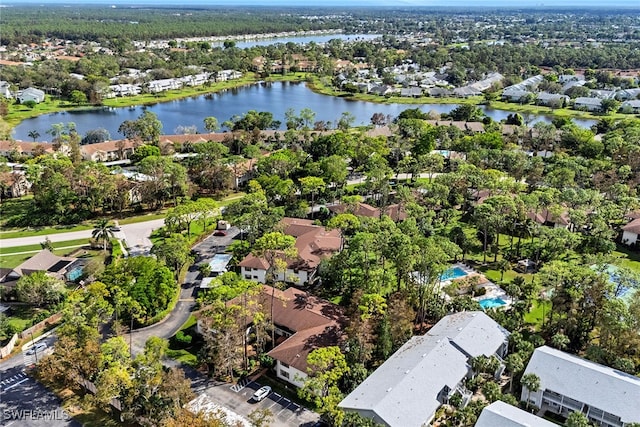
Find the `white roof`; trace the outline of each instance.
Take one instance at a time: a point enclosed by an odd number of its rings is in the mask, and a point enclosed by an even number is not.
[[[483,409],[474,427],[555,427],[557,425],[518,408],[501,401],[496,401]]]
[[[450,390],[454,390],[468,372],[468,357],[481,355],[493,355],[507,339],[508,333],[483,312],[476,311],[452,314],[442,319],[424,336],[414,337],[406,343],[340,403],[339,407],[369,415],[377,422],[396,427],[419,427],[430,420],[440,405],[438,395],[446,386]]]
[[[524,373],[534,373],[540,378],[541,390],[548,389],[620,417],[623,423],[640,422],[640,378],[543,345],[536,349]]]

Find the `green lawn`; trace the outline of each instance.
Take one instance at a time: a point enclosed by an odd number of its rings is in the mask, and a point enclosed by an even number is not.
[[[525,323],[529,324],[534,326],[535,330],[540,330],[542,326],[543,320],[543,313],[544,317],[548,317],[552,309],[552,302],[545,300],[534,300],[530,312],[525,314],[524,319]]]
[[[172,349],[166,349],[166,356],[173,359],[178,361],[187,366],[194,368],[198,367],[198,359],[196,355],[192,353],[185,349],[180,349],[176,350]]]
[[[628,268],[636,273],[640,274],[640,253],[631,251],[623,246],[618,246],[617,250],[611,254],[618,260],[616,262],[619,266]]]

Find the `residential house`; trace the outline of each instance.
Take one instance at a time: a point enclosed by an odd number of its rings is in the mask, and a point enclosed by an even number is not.
[[[513,102],[521,102],[525,100],[529,95],[532,95],[532,92],[522,89],[511,87],[504,89],[502,95],[502,99]]]
[[[539,390],[529,390],[523,386],[521,399],[535,406],[567,417],[571,412],[579,411],[586,415],[591,422],[604,427],[623,427],[633,423],[640,423],[640,378],[543,345],[535,350],[523,374],[536,374],[540,380]]]
[[[114,140],[91,144],[81,145],[81,154],[83,159],[98,162],[104,162],[127,159],[134,152],[135,148],[139,143],[132,140],[125,139],[123,140]]]
[[[20,104],[24,104],[25,102],[32,101],[39,103],[43,102],[45,98],[45,92],[39,89],[34,88],[30,87],[23,90],[18,91],[16,97]]]
[[[569,215],[568,210],[563,210],[559,213],[554,213],[546,208],[541,209],[543,210],[537,211],[532,210],[527,213],[527,217],[532,220],[541,225],[551,226],[555,228],[571,228],[572,224]]]
[[[287,265],[285,271],[276,272],[276,280],[289,282],[298,285],[304,285],[312,283],[315,278],[316,271],[322,259],[332,255],[340,250],[342,242],[340,230],[328,230],[321,226],[317,226],[310,220],[284,217],[280,223],[283,233],[296,238],[295,246],[298,254],[295,258],[286,260]],[[239,263],[242,277],[249,280],[265,283],[267,271],[269,266],[266,260],[250,254]]]
[[[107,97],[118,97],[138,95],[142,93],[142,88],[140,85],[128,84],[116,84],[109,86],[109,90],[107,94],[104,95]]]
[[[11,172],[0,172],[0,200],[7,197],[10,198],[21,197],[26,195],[31,187],[31,183],[27,180],[23,171],[15,171]]]
[[[601,111],[602,107],[601,103],[602,99],[594,97],[577,97],[574,102],[574,109],[582,109],[594,112]]]
[[[428,89],[428,92],[429,96],[434,97],[449,97],[452,95],[452,91],[448,89],[439,87],[434,87],[436,88],[432,88]]]
[[[591,90],[590,93],[591,96],[596,98],[603,99],[610,99],[615,97],[616,95],[616,91],[608,90]]]
[[[10,141],[4,140],[0,142],[0,156],[11,158],[18,156],[27,156],[32,157],[43,154],[51,154],[55,152],[53,145],[49,143],[34,142]]]
[[[628,100],[623,102],[622,103],[620,107],[620,108],[623,113],[632,114],[636,114],[640,113],[640,100]]]
[[[483,409],[474,427],[556,427],[557,425],[551,422],[499,400],[487,406]]]
[[[622,228],[623,233],[621,241],[627,245],[632,245],[636,244],[640,241],[639,237],[640,233],[640,218],[636,218],[631,221]]]
[[[391,427],[422,427],[431,423],[439,407],[455,394],[462,395],[462,404],[466,405],[471,400],[471,394],[464,386],[464,380],[472,375],[470,364],[471,358],[483,355],[488,357],[495,356],[501,360],[507,353],[508,339],[509,333],[482,311],[458,312],[444,317],[425,335],[413,337],[389,358],[338,405],[346,412],[355,412],[366,418],[372,419],[375,423]]]
[[[273,313],[273,323],[275,327],[276,345],[268,354],[275,360],[275,370],[278,378],[300,388],[307,376],[307,355],[317,348],[342,345],[344,336],[343,329],[346,323],[341,307],[292,287],[283,291],[264,284],[258,294],[247,297],[241,297],[231,300],[228,304],[241,303],[241,298],[250,298],[254,300],[246,303],[255,307],[262,307],[263,313]],[[201,317],[197,324],[197,329],[201,333],[204,326]]]
[[[177,79],[162,79],[158,80],[154,80],[148,83],[148,91],[151,93],[156,93],[169,90],[178,89],[182,88],[182,83]]]
[[[46,249],[44,249],[39,252],[15,268],[6,276],[6,280],[16,280],[21,277],[30,275],[36,272],[42,271],[53,277],[64,280],[76,280],[82,273],[81,263],[76,258],[68,257],[61,257],[54,254]]]
[[[568,96],[559,94],[553,94],[545,92],[541,92],[537,94],[536,103],[539,105],[547,106],[555,108],[560,108],[567,104],[570,98]]]
[[[467,98],[473,96],[478,96],[482,95],[482,92],[475,88],[471,86],[463,86],[465,87],[454,88],[453,91],[453,95],[459,97],[463,98]]]
[[[417,87],[410,87],[408,88],[402,88],[400,94],[400,96],[405,97],[421,97],[422,95],[422,89]]]
[[[629,100],[635,100],[640,99],[640,88],[629,88],[631,89],[626,89],[617,91],[616,96],[616,98],[622,101]]]

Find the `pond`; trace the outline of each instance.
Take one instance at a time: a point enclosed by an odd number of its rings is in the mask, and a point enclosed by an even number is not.
[[[155,113],[163,125],[162,134],[174,134],[179,127],[195,126],[200,134],[206,132],[203,121],[206,117],[215,116],[221,124],[235,115],[244,115],[248,110],[267,111],[273,113],[274,119],[282,122],[281,128],[284,129],[285,113],[291,107],[297,112],[307,107],[316,113],[315,121],[321,120],[334,125],[339,119],[343,112],[350,112],[355,118],[354,125],[369,125],[373,114],[378,112],[395,118],[407,108],[420,108],[423,112],[434,111],[440,113],[446,113],[457,107],[457,104],[380,104],[317,94],[311,90],[303,83],[279,82],[272,83],[262,82],[212,94],[204,95],[146,106],[115,108],[101,108],[55,113],[24,120],[14,129],[13,138],[17,140],[30,141],[29,132],[38,131],[41,140],[45,140],[53,124],[73,122],[81,135],[92,129],[105,128],[110,134],[112,139],[123,138],[118,132],[119,127],[125,120],[135,120],[146,110]],[[496,121],[504,120],[511,112],[480,106],[486,114]],[[550,122],[551,116],[537,115],[531,119],[530,125],[539,121]],[[588,127],[596,122],[593,120],[573,119],[578,126]]]

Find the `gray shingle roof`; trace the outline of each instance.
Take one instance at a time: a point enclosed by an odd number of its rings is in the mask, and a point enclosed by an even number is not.
[[[501,401],[496,401],[483,409],[474,427],[555,427],[555,424]]]
[[[624,423],[640,422],[640,378],[543,345],[536,349],[524,373],[535,373],[540,379],[540,390],[548,389],[620,417]]]
[[[414,337],[406,343],[338,405],[346,410],[357,411],[379,423],[395,427],[419,427],[430,420],[440,405],[438,395],[446,386],[453,391],[469,371],[468,360],[470,356],[493,355],[507,339],[508,333],[483,312],[463,312],[447,316],[441,320],[424,336]]]

